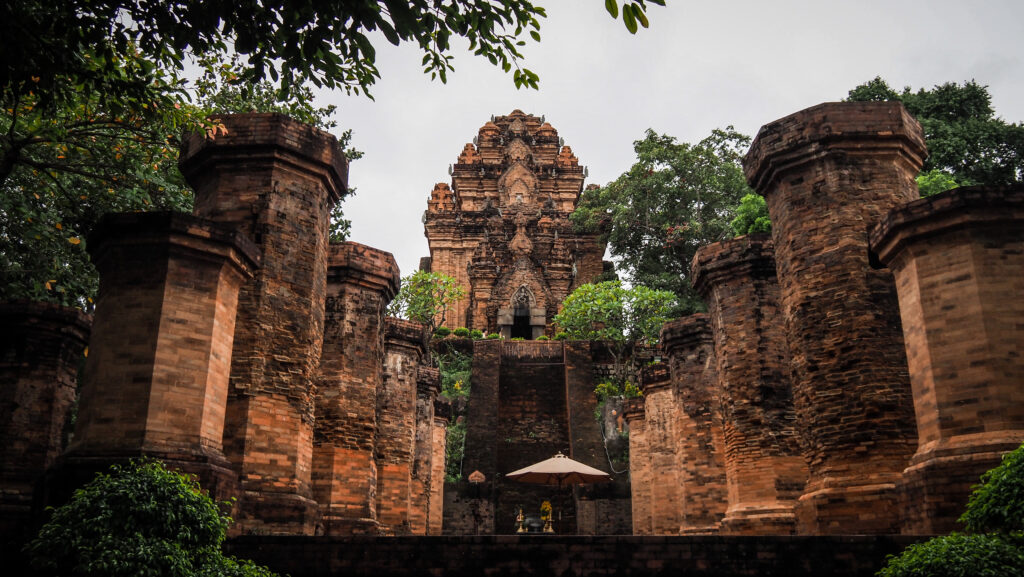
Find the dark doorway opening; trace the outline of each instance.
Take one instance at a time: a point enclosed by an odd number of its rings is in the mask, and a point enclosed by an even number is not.
[[[511,338],[522,338],[528,340],[532,339],[532,329],[530,322],[529,309],[525,308],[516,308],[514,312],[513,323],[511,330]]]

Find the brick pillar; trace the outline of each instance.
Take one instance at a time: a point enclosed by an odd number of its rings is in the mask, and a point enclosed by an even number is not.
[[[680,534],[705,534],[718,532],[728,505],[720,401],[716,386],[714,348],[706,314],[694,314],[664,324],[661,333],[661,343],[669,364],[676,401],[676,421],[678,469],[682,493]]]
[[[912,399],[893,279],[889,270],[873,270],[869,263],[867,229],[890,210],[918,196],[914,179],[926,154],[920,125],[896,102],[824,103],[763,126],[744,160],[747,181],[766,199],[772,222],[782,308],[790,351],[794,399],[809,466],[809,481],[797,507],[798,532],[815,534],[892,533],[900,530],[896,486],[916,443]]]
[[[795,426],[795,414],[789,377],[789,356],[783,323],[779,310],[779,289],[775,271],[774,248],[769,235],[749,235],[711,244],[698,250],[694,259],[691,278],[708,306],[716,360],[717,387],[721,396],[729,506],[723,522],[723,532],[729,534],[792,534],[795,530],[795,505],[803,490],[807,473]]]
[[[650,457],[647,446],[645,424],[645,403],[643,398],[627,399],[623,408],[623,415],[627,422],[629,428],[630,474],[633,535],[652,535],[653,529]]]
[[[946,533],[960,528],[956,521],[981,474],[999,463],[1002,454],[1024,443],[1024,299],[1024,186],[1009,188],[963,188],[911,203],[890,213],[871,233],[872,245],[882,261],[895,273],[917,418],[918,449],[904,475],[904,532],[916,534]]]
[[[89,252],[101,276],[89,354],[84,371],[74,438],[63,458],[58,474],[67,488],[88,480],[93,472],[107,467],[110,463],[145,456],[157,458],[173,467],[198,476],[201,484],[218,501],[234,496],[236,478],[221,448],[239,288],[251,278],[259,260],[259,250],[247,239],[217,224],[182,213],[124,213],[104,216],[89,239]]]
[[[651,532],[657,535],[671,535],[678,534],[682,521],[681,500],[683,488],[680,481],[679,469],[680,461],[677,456],[678,433],[675,429],[676,406],[668,364],[662,363],[643,368],[641,382],[644,404],[644,433],[646,445],[646,464],[649,468]]]
[[[386,321],[385,374],[377,399],[377,434],[376,459],[378,475],[377,484],[377,510],[381,531],[387,534],[408,534],[411,530],[410,513],[412,493],[412,471],[415,452],[417,383],[420,366],[427,352],[426,327],[419,323],[388,317]]]
[[[311,497],[311,476],[314,408],[313,385],[320,359],[325,305],[329,211],[347,187],[347,162],[333,136],[279,114],[248,114],[219,117],[228,131],[211,139],[196,134],[184,143],[180,158],[181,170],[196,192],[195,213],[230,225],[253,238],[264,253],[263,269],[241,292],[225,433],[225,451],[238,473],[242,487],[235,533],[312,534],[317,525],[318,507]]]
[[[441,388],[441,382],[439,370],[421,365],[418,372],[417,383],[415,437],[415,451],[413,464],[409,520],[412,533],[416,535],[427,535],[432,484],[434,445],[434,405]]]
[[[29,524],[35,487],[63,449],[69,426],[69,414],[75,400],[77,373],[88,341],[92,319],[80,310],[49,303],[17,301],[0,303],[0,389],[0,547],[14,552],[19,545],[8,544],[8,537],[22,542]]]
[[[452,410],[451,405],[446,398],[442,397],[434,400],[433,422],[431,433],[431,466],[430,491],[427,530],[427,535],[441,535],[443,530],[444,502],[444,486],[446,474],[446,441],[447,429]]]
[[[385,309],[397,292],[399,284],[399,270],[392,254],[351,242],[330,245],[323,343],[316,399],[316,418],[314,431],[312,480],[314,497],[321,507],[322,532],[329,535],[376,534],[376,465],[374,461],[377,393],[382,381],[384,358],[384,327]]]

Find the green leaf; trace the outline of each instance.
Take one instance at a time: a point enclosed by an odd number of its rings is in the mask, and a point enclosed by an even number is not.
[[[618,19],[618,5],[617,0],[605,0],[605,6],[607,11],[613,19]]]
[[[627,29],[631,34],[635,34],[637,32],[638,28],[637,22],[629,5],[624,5],[622,13],[624,23]]]

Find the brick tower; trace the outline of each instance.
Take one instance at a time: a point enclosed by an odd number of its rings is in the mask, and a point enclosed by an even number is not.
[[[468,295],[454,306],[443,323],[450,327],[465,326],[514,337],[535,338],[546,333],[559,304],[575,287],[595,280],[603,271],[604,247],[593,234],[575,233],[567,217],[576,207],[586,173],[568,146],[563,146],[555,129],[541,118],[515,110],[507,116],[498,116],[483,125],[473,143],[467,143],[451,170],[452,184],[438,183],[432,192],[424,219],[430,252],[425,269],[454,277]]]

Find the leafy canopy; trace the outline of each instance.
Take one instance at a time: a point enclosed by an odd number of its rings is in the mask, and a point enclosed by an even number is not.
[[[333,128],[333,107],[314,108],[309,89],[298,87],[299,99],[281,103],[269,83],[242,86],[235,83],[240,72],[236,62],[203,61],[205,72],[195,87],[196,104],[179,103],[154,111],[148,104],[136,112],[118,113],[100,93],[79,93],[59,107],[44,109],[35,93],[12,100],[12,93],[5,92],[0,122],[0,300],[27,298],[89,309],[98,285],[98,276],[86,253],[86,238],[102,215],[107,213],[146,210],[192,210],[192,192],[176,167],[181,133],[187,130],[218,130],[204,120],[209,114],[256,111],[284,113],[324,129]],[[339,204],[332,215],[332,237],[338,241],[346,235],[348,222],[343,217]],[[340,146],[347,147],[352,134],[348,130],[339,137]],[[362,153],[349,147],[344,151],[350,160],[359,158]],[[161,76],[159,81],[170,86],[171,78]]]
[[[101,473],[87,485],[76,491],[69,502],[55,510],[52,516],[26,548],[33,566],[40,575],[191,577],[207,575],[269,577],[276,575],[265,568],[224,556],[221,548],[230,519],[221,514],[214,502],[204,494],[194,479],[168,470],[159,462],[148,461],[112,467],[109,473]]]
[[[402,278],[399,292],[389,305],[388,315],[424,323],[433,334],[435,328],[443,324],[449,307],[465,296],[465,291],[453,277],[440,273],[419,270],[412,274]]]
[[[631,283],[673,292],[678,298],[677,316],[703,309],[703,304],[689,282],[689,268],[694,254],[699,247],[731,236],[735,208],[744,196],[754,192],[746,185],[740,162],[743,154],[750,143],[750,138],[737,132],[731,126],[723,130],[717,130],[697,144],[679,143],[675,138],[648,130],[643,139],[633,142],[638,161],[616,180],[603,187],[584,191],[576,210],[570,217],[580,230],[600,232],[616,259],[616,267]]]
[[[917,182],[923,197],[955,187],[974,184],[999,185],[1018,183],[1024,179],[1024,125],[1006,122],[996,116],[987,87],[972,80],[963,84],[945,83],[929,90],[921,89],[915,92],[908,86],[900,92],[894,91],[880,76],[849,91],[848,101],[900,101],[922,125],[929,153]]]

